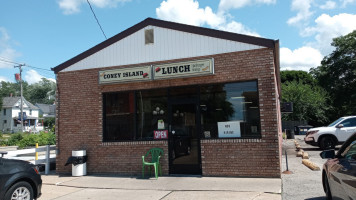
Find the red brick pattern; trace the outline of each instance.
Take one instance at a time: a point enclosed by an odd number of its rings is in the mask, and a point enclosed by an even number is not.
[[[172,60],[163,62],[145,63],[135,65],[93,69],[68,72],[59,72],[57,76],[57,118],[56,122],[57,146],[59,153],[57,157],[57,173],[71,173],[71,166],[63,166],[73,150],[86,149],[88,157],[87,167],[88,173],[112,173],[126,175],[136,175],[141,173],[142,165],[142,156],[149,149],[153,147],[162,147],[165,153],[162,159],[163,173],[168,174],[169,167],[168,162],[168,141],[103,142],[102,105],[102,92],[148,89],[202,84],[258,80],[259,103],[262,134],[260,139],[201,139],[202,172],[204,176],[243,176],[266,177],[280,177],[281,166],[281,135],[278,92],[275,73],[273,50],[264,47],[264,49],[236,52],[186,59]],[[98,85],[98,74],[100,70],[175,62],[186,61],[204,58],[214,58],[215,74],[209,76],[140,82],[103,85]]]

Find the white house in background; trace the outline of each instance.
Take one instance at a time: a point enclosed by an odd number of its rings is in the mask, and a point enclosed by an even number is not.
[[[44,118],[53,118],[55,117],[55,113],[56,107],[53,103],[53,105],[51,104],[44,104],[36,103],[35,106],[39,108],[39,116],[42,116]]]
[[[3,103],[0,115],[0,130],[4,132],[17,132],[21,130],[20,112],[21,108],[21,98],[19,97],[4,97],[3,99]],[[23,100],[23,112],[27,114],[23,116],[25,116],[24,119],[24,131],[37,132],[39,128],[42,129],[42,127],[37,127],[37,125],[39,114],[39,108],[35,106],[31,103],[24,99]]]

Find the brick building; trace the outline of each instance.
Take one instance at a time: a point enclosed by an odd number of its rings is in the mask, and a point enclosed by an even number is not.
[[[57,173],[70,173],[72,168],[63,166],[72,150],[85,149],[88,156],[87,169],[89,173],[110,173],[126,175],[139,175],[143,166],[141,157],[152,147],[162,147],[165,155],[161,158],[163,174],[200,174],[204,176],[238,176],[261,177],[280,177],[281,165],[281,131],[280,108],[279,47],[278,41],[147,18],[143,21],[65,62],[52,69],[57,75],[57,98],[56,127],[58,153],[57,158]]]

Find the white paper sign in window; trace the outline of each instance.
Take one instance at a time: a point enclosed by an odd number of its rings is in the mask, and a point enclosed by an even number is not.
[[[219,138],[228,138],[241,137],[240,126],[240,121],[231,121],[227,122],[218,122],[218,128]]]

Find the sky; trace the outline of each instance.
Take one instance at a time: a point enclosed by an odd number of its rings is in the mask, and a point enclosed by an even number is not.
[[[0,0],[0,81],[15,82],[14,74],[19,72],[19,68],[13,68],[19,64],[26,64],[22,68],[23,79],[30,84],[36,83],[44,77],[55,81],[55,74],[51,69],[96,45],[117,34],[149,17],[164,20],[266,38],[280,41],[280,64],[281,70],[307,70],[319,66],[322,59],[334,50],[331,44],[333,38],[348,34],[356,29],[356,0],[88,0],[31,0]],[[102,32],[89,6],[88,1],[91,5],[94,12],[102,28]]]

